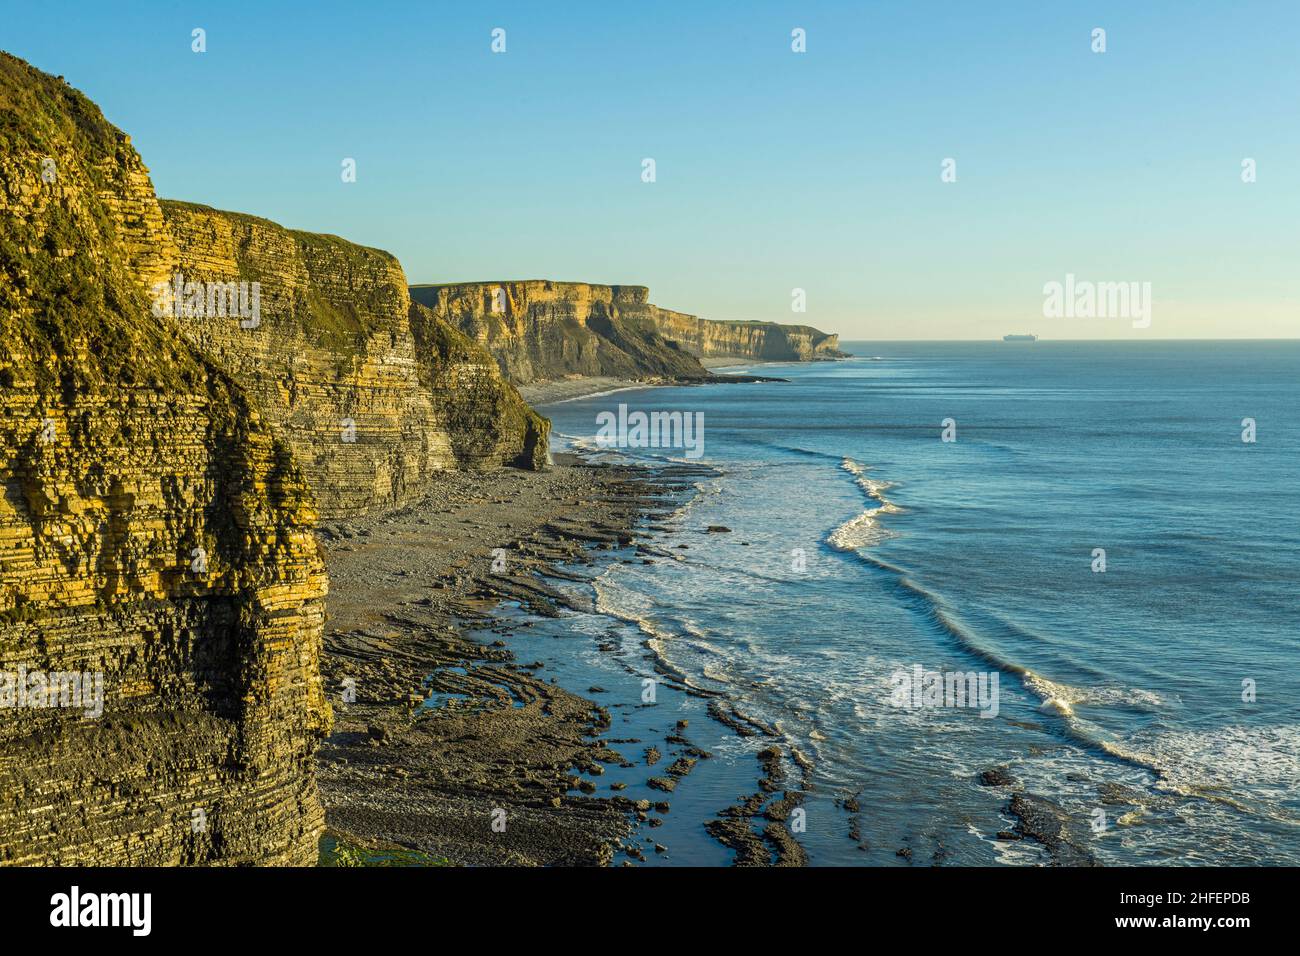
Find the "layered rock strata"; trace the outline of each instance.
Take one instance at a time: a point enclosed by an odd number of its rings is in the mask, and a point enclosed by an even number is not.
[[[261,218],[165,200],[161,208],[178,251],[177,279],[157,287],[164,310],[174,314],[186,338],[241,383],[274,428],[285,437],[308,477],[323,517],[345,517],[387,509],[418,497],[435,471],[457,468],[486,469],[506,464],[535,469],[545,464],[549,424],[529,409],[486,352],[410,300],[400,263],[388,253],[352,244],[336,237],[289,230]],[[191,286],[203,301],[184,294]],[[236,296],[241,308],[229,308]]]
[[[707,357],[730,357],[770,361],[811,361],[836,359],[844,356],[838,347],[838,334],[825,333],[810,326],[765,322],[710,320],[691,315],[655,307],[651,316],[660,334],[698,356]]]
[[[173,252],[144,166],[126,136],[106,122],[91,102],[61,81],[0,53],[0,503],[0,864],[311,863],[323,822],[314,776],[313,749],[331,720],[318,672],[326,576],[312,529],[316,516],[309,490],[290,450],[237,382],[152,310],[145,289],[169,272]]]

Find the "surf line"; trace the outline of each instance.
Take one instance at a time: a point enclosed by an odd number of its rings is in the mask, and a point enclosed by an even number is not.
[[[887,515],[903,513],[903,509],[884,494],[893,487],[891,483],[874,479],[868,476],[869,467],[846,457],[841,461],[841,469],[854,476],[855,482],[874,506],[836,528],[825,540],[832,549],[842,552],[852,552],[881,543],[896,533],[880,525],[880,518]]]

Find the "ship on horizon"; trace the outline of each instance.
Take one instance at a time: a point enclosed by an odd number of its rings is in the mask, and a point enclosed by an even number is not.
[[[1033,342],[1039,340],[1036,334],[1027,334],[1008,334],[1003,337],[1003,342]]]

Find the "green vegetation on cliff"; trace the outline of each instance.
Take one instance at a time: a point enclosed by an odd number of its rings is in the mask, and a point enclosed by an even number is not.
[[[119,186],[114,174],[132,151],[127,137],[108,124],[97,107],[78,91],[0,51],[0,212],[5,213],[0,241],[0,331],[6,346],[0,353],[0,388],[22,385],[84,393],[117,384],[190,389],[207,376],[200,361],[175,336],[155,323],[140,323],[137,316],[148,311],[146,299],[128,272],[131,265],[117,241],[117,231],[103,197]],[[39,215],[20,214],[33,205],[39,206]]]
[[[410,313],[411,327],[422,362],[422,378],[440,399],[450,418],[461,424],[452,434],[452,445],[459,461],[471,466],[481,457],[483,446],[518,448],[518,453],[508,464],[537,471],[547,464],[550,422],[527,405],[514,387],[501,381],[494,359],[485,349],[417,303],[412,301]]]

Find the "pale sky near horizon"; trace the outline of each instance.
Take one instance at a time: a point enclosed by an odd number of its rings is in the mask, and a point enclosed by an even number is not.
[[[1300,3],[1016,3],[896,2],[599,4],[338,2],[102,5],[4,2],[0,46],[87,93],[135,142],[161,195],[256,214],[295,228],[327,232],[395,253],[412,283],[533,278],[649,285],[655,303],[712,318],[808,323],[847,339],[992,339],[1012,331],[1069,339],[1300,337]],[[1046,282],[1150,282],[1150,327],[1136,329],[1131,317],[1046,317],[1044,285]],[[342,158],[356,159],[357,182],[341,182]],[[207,53],[191,52],[193,28],[206,29]],[[792,289],[806,290],[807,312],[791,312]],[[806,30],[806,53],[791,51],[793,28]],[[506,52],[492,53],[492,29],[505,29]],[[656,182],[642,182],[642,159],[656,160]],[[944,159],[956,160],[956,182],[940,181]],[[1092,52],[1096,27],[1106,29],[1106,52]],[[1245,159],[1255,161],[1256,182],[1241,181]]]

